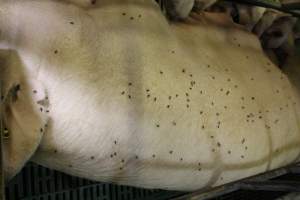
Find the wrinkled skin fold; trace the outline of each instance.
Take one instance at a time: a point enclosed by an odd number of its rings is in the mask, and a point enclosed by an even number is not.
[[[83,8],[74,4],[50,1],[25,1],[3,2],[0,7],[0,42],[2,63],[0,77],[5,83],[5,91],[9,91],[15,84],[20,84],[20,91],[14,95],[15,101],[6,103],[11,112],[6,112],[7,121],[6,125],[11,137],[6,139],[4,148],[7,180],[18,172],[29,158],[42,165],[74,175],[95,180],[148,188],[157,188],[173,190],[194,190],[209,186],[216,186],[292,163],[298,161],[300,152],[299,111],[299,97],[297,91],[288,79],[264,54],[257,38],[233,23],[224,16],[216,14],[194,15],[182,23],[168,23],[153,0],[102,0]]]

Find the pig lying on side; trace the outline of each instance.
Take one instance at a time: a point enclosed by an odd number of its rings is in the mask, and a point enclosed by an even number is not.
[[[89,179],[148,188],[157,188],[173,190],[193,190],[209,186],[216,186],[276,168],[299,160],[300,150],[299,111],[299,95],[284,74],[264,55],[257,38],[219,14],[194,15],[185,22],[177,23],[168,23],[156,3],[148,0],[101,0],[86,9],[69,3],[46,0],[42,1],[25,1],[0,2],[0,14],[1,80],[4,94],[1,103],[7,135],[4,139],[5,174],[7,180],[17,173],[28,159],[50,168]]]

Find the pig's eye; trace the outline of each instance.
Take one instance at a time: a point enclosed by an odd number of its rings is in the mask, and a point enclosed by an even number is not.
[[[4,139],[10,138],[9,137],[9,131],[6,127],[5,129],[4,127],[3,134]]]

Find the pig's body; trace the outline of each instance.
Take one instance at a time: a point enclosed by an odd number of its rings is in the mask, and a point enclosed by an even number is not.
[[[42,101],[41,113],[50,118],[43,131],[43,138],[32,160],[38,163],[74,175],[96,180],[150,188],[158,188],[176,190],[189,190],[218,185],[286,165],[297,160],[300,152],[299,109],[299,101],[288,80],[266,57],[261,49],[259,42],[255,37],[230,23],[216,20],[213,16],[204,16],[179,24],[168,24],[154,2],[138,0],[106,0],[98,4],[93,8],[83,9],[62,3],[27,1],[0,5],[0,12],[7,21],[1,20],[3,46],[16,49],[24,68],[24,74],[31,74],[30,78],[37,82],[30,89],[20,91],[29,95],[43,94],[36,105],[38,112]],[[36,88],[41,83],[42,89]]]

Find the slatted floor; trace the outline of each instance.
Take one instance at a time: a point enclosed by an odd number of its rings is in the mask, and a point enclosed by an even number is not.
[[[5,189],[6,195],[6,200],[165,200],[180,197],[186,193],[158,190],[148,190],[131,187],[100,183],[70,176],[63,173],[47,169],[32,163],[29,163],[9,184]],[[287,192],[248,191],[243,190],[239,190],[217,197],[212,198],[208,200],[273,200],[283,195],[287,194]],[[300,174],[287,174],[273,179],[290,180],[300,180]]]

